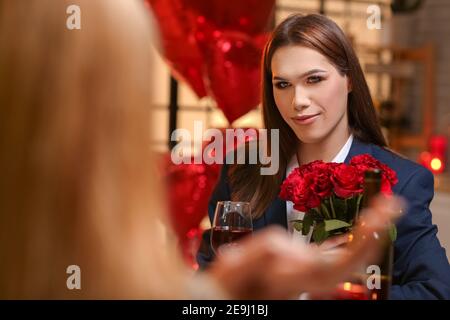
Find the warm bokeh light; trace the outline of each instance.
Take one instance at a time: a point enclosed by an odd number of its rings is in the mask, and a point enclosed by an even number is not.
[[[431,170],[434,174],[443,172],[445,168],[445,165],[442,157],[438,155],[425,151],[420,154],[419,159],[419,163],[420,163],[427,168]]]
[[[353,234],[350,233],[348,236],[348,241],[349,243],[353,241],[354,237]]]
[[[442,167],[442,161],[438,158],[433,158],[430,163],[431,169],[434,171],[440,171]]]
[[[345,282],[343,286],[344,290],[347,291],[351,291],[352,287],[352,284],[349,282]]]

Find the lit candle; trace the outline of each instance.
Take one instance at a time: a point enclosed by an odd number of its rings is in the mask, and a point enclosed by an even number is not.
[[[349,282],[345,282],[338,285],[335,291],[335,295],[334,295],[333,299],[338,300],[367,300],[369,299],[368,295],[368,291],[366,287],[360,284],[357,284]]]

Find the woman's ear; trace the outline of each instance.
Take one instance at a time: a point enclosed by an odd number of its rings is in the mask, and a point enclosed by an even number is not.
[[[352,91],[352,83],[351,79],[347,76],[347,85],[348,93],[351,93]]]

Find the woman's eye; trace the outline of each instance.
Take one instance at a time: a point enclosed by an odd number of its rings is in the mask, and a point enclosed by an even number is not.
[[[285,82],[278,82],[275,84],[276,88],[281,89],[283,89],[289,86],[289,83]]]
[[[319,76],[311,76],[307,78],[307,83],[312,84],[320,82],[323,80],[323,77]]]

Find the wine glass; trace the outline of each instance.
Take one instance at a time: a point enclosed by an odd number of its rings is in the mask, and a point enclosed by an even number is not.
[[[230,246],[235,246],[238,240],[252,233],[253,229],[251,212],[251,208],[249,202],[223,201],[216,202],[217,203],[212,226],[211,231],[211,246],[216,256],[221,250]]]

